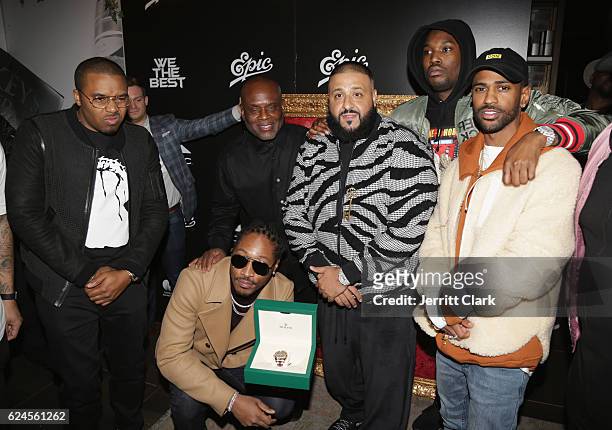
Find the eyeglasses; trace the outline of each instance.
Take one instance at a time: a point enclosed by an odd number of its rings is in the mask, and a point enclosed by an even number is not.
[[[93,107],[99,109],[103,109],[107,107],[111,100],[113,100],[118,108],[125,108],[129,106],[130,102],[129,95],[109,96],[96,96],[91,98],[84,93],[80,90],[77,90],[91,103]]]
[[[242,269],[248,264],[249,260],[252,264],[253,271],[260,276],[266,276],[270,272],[271,268],[267,264],[239,254],[235,254],[231,256],[231,265],[237,269]]]

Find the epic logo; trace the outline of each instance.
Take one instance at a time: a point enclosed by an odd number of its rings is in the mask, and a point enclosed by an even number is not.
[[[318,83],[317,87],[320,87],[324,84],[328,82],[329,76],[337,65],[347,61],[355,61],[368,66],[367,57],[363,55],[358,56],[359,50],[355,48],[354,53],[356,55],[351,58],[346,57],[340,50],[336,49],[332,51],[331,56],[325,57],[321,60],[320,65],[320,72],[327,77],[321,79]]]
[[[237,77],[228,84],[230,88],[238,82],[243,82],[249,77],[269,71],[274,67],[270,57],[263,58],[264,53],[262,50],[260,54],[262,58],[256,60],[250,57],[250,54],[246,52],[242,52],[239,57],[232,62],[230,67],[231,73]]]
[[[179,72],[180,68],[176,64],[176,57],[170,58],[155,58],[154,60],[156,67],[152,68],[152,69],[156,76],[149,79],[149,84],[150,88],[174,88],[178,87],[183,88],[183,82],[186,77],[181,77]]]

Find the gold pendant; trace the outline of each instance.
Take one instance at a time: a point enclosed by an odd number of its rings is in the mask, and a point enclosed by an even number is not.
[[[349,201],[348,204],[348,208],[343,211],[344,220],[349,221],[351,216],[351,211],[353,198],[355,198],[357,193],[357,192],[356,188],[352,187],[351,187],[346,190],[346,195]]]

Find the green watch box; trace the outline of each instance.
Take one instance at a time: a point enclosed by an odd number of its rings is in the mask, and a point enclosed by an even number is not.
[[[310,389],[316,346],[316,331],[317,305],[313,304],[257,299],[254,305],[254,314],[256,343],[244,369],[244,379],[246,383],[306,390]]]

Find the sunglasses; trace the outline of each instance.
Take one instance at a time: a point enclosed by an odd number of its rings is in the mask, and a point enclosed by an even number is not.
[[[239,254],[235,254],[231,256],[231,264],[234,268],[239,269],[243,269],[248,264],[249,260],[252,264],[253,271],[260,276],[266,276],[270,272],[271,268],[267,264]]]

